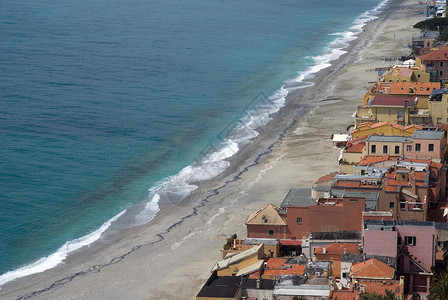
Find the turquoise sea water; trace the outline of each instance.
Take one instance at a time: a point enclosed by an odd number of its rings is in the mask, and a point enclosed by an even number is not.
[[[331,64],[366,23],[377,15],[380,0],[342,0],[335,2],[308,0],[166,0],[106,0],[70,1],[28,0],[20,1],[4,0],[0,12],[0,93],[2,104],[0,110],[0,237],[0,285],[15,278],[51,267],[62,261],[70,251],[95,241],[107,227],[127,209],[126,225],[130,227],[149,221],[162,206],[178,201],[195,187],[191,183],[220,173],[228,164],[224,159],[236,153],[243,143],[258,134],[253,130],[269,121],[268,115],[284,105],[284,97],[290,89],[282,88],[286,81],[288,87],[303,87],[313,73]],[[244,128],[229,126],[234,119],[244,117],[247,122]],[[267,102],[253,103],[261,93],[271,98]],[[231,138],[224,139],[222,132],[232,127]]]

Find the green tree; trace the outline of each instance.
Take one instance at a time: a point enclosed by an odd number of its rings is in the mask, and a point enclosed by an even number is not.
[[[430,293],[427,299],[430,300],[448,300],[448,273],[447,273],[440,275],[431,286],[429,292],[430,290]]]

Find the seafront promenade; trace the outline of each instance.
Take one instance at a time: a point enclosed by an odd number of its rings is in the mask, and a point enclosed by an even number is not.
[[[216,178],[201,184],[198,190],[180,204],[160,212],[150,224],[132,230],[122,239],[106,248],[85,257],[73,257],[57,268],[12,282],[2,287],[0,298],[11,299],[56,299],[194,299],[201,287],[210,275],[210,270],[219,257],[219,251],[228,236],[235,233],[240,237],[246,234],[244,223],[249,213],[271,202],[279,202],[292,187],[310,187],[321,176],[338,170],[338,149],[333,148],[329,135],[353,123],[351,116],[376,77],[378,73],[366,71],[381,67],[389,67],[391,62],[383,59],[406,55],[411,38],[419,34],[412,26],[423,18],[415,12],[419,6],[416,0],[391,1],[388,10],[366,26],[363,33],[350,46],[347,53],[329,67],[316,75],[314,86],[296,95],[291,95],[288,105],[279,112],[260,135],[237,157],[232,159],[230,168]],[[266,153],[257,165],[252,164],[260,153]],[[211,191],[229,181],[216,195]],[[236,180],[231,180],[246,167],[248,169]],[[182,226],[176,226],[174,220],[183,220]],[[205,203],[200,201],[211,194]],[[195,213],[192,217],[184,218],[192,214],[193,207]]]

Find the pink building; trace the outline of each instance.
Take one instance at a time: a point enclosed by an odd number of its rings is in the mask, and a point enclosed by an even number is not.
[[[445,135],[445,131],[439,130],[417,130],[412,136],[412,144],[406,143],[404,151],[404,156],[406,157],[420,159],[443,159],[445,154],[447,141]]]
[[[429,288],[433,278],[432,268],[435,264],[435,256],[437,236],[436,235],[436,222],[404,221],[380,221],[364,220],[363,236],[364,246],[363,250],[365,254],[395,257],[397,260],[397,275],[405,277],[405,294],[417,294],[421,296],[427,296],[429,293]]]

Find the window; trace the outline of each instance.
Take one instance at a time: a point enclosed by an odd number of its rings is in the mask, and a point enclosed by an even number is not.
[[[421,86],[420,91],[423,91],[423,87],[422,88]],[[418,78],[420,78],[420,75],[418,75]]]
[[[392,114],[392,111],[390,109],[389,111],[389,116],[393,115]]]
[[[302,224],[302,218],[301,217],[297,217],[297,224]]]
[[[371,145],[371,153],[376,153],[376,145]]]
[[[407,152],[411,152],[412,150],[412,145],[408,145],[407,144],[406,149]]]
[[[388,153],[388,146],[387,145],[383,145],[383,153],[386,154]]]
[[[269,229],[268,231],[268,235],[271,236],[275,235],[274,234],[274,230],[273,229]]]
[[[395,146],[395,154],[399,154],[400,150],[400,147],[399,146]]]
[[[438,125],[442,123],[442,118],[437,118],[437,123]]]
[[[414,236],[405,236],[404,239],[404,244],[407,245],[416,245],[416,237]]]
[[[443,67],[443,61],[440,62],[440,67]]]
[[[390,202],[389,204],[389,208],[392,208],[390,209],[394,208],[394,202]]]
[[[439,76],[443,76],[443,71],[439,71]]]
[[[434,150],[434,144],[429,144],[428,146],[428,150],[429,152],[433,152]]]
[[[421,144],[420,143],[416,143],[415,146],[415,151],[418,152],[421,150]]]
[[[350,199],[350,202],[358,202],[358,199]]]
[[[406,204],[406,202],[400,202],[400,210],[405,210]]]

